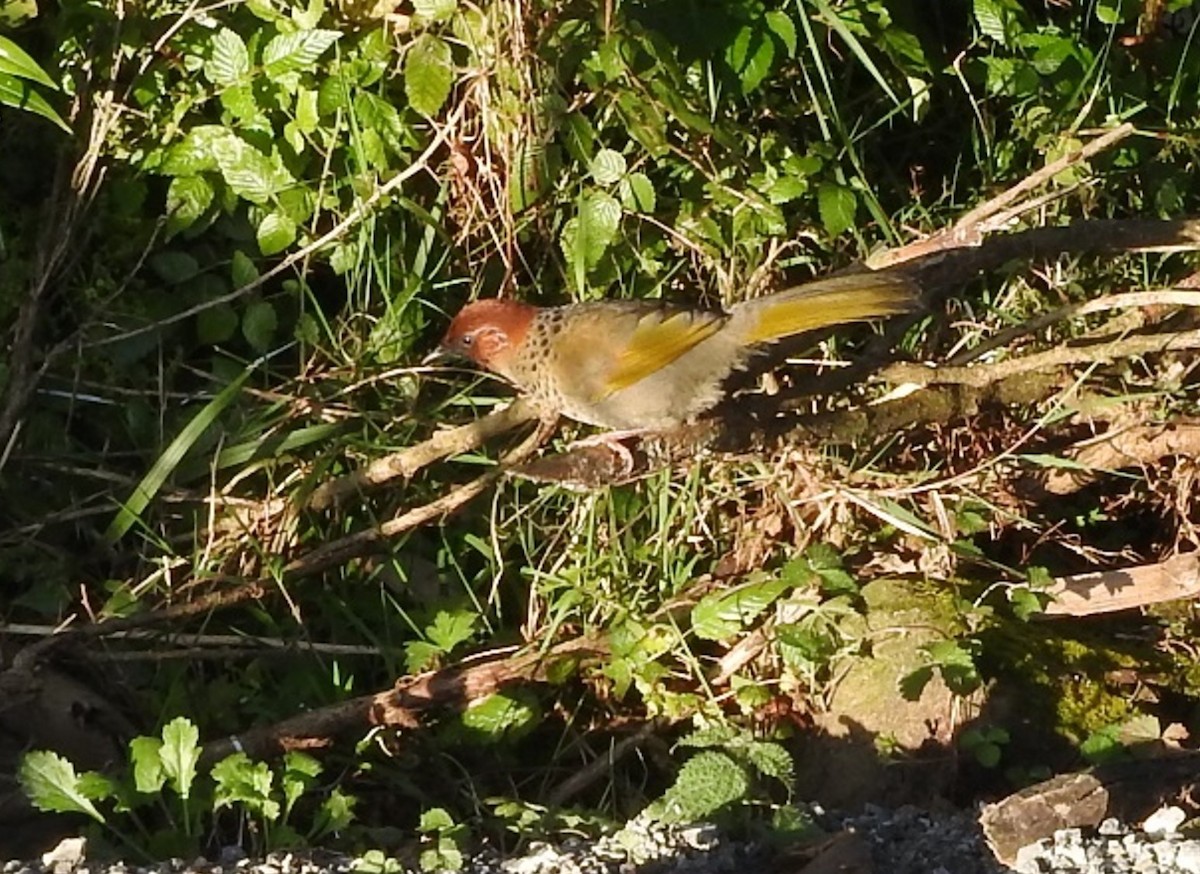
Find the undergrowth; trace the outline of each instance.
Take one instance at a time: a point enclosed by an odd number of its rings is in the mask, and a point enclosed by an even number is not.
[[[90,811],[103,797],[120,842],[153,855],[233,841],[251,818],[254,848],[339,839],[352,848],[419,846],[430,867],[453,867],[467,825],[496,836],[599,830],[644,808],[676,820],[767,811],[780,822],[817,788],[791,767],[808,737],[827,735],[847,674],[917,628],[878,711],[945,691],[983,703],[970,723],[941,724],[938,740],[979,765],[958,796],[1004,791],[1053,769],[1187,734],[1195,695],[1192,610],[1153,608],[1092,624],[1034,619],[1063,575],[1156,563],[1196,549],[1195,442],[1115,462],[1080,462],[1078,450],[1098,435],[1161,425],[1196,433],[1196,366],[1185,351],[1091,361],[1034,400],[996,401],[846,442],[812,439],[767,452],[700,456],[628,483],[585,492],[506,476],[464,505],[329,559],[323,548],[434,502],[493,467],[514,440],[505,436],[319,510],[309,501],[321,486],[498,408],[511,392],[465,369],[419,366],[458,306],[473,298],[508,294],[541,303],[646,296],[714,307],[813,277],[946,228],[970,209],[1123,121],[1137,129],[1107,150],[1062,169],[1006,230],[1059,226],[1080,218],[1175,218],[1197,211],[1198,20],[1185,4],[745,0],[602,3],[419,0],[411,4],[266,0],[204,8],[172,0],[136,5],[66,0],[50,10],[4,0],[0,14],[0,313],[10,326],[0,412],[1,562],[9,676],[28,669],[12,640],[45,647],[54,631],[110,622],[35,659],[92,690],[91,721],[55,753],[18,754],[54,744],[20,714],[40,699],[37,684],[14,696],[2,719],[21,726],[3,760],[74,791],[41,807]],[[928,310],[887,335],[901,359],[965,363],[983,343],[1050,310],[1111,294],[1189,283],[1188,254],[1061,254],[1015,263],[929,294]],[[522,647],[548,660],[512,685],[444,700],[409,724],[342,726],[303,756],[202,768],[206,796],[179,813],[180,775],[144,764],[189,727],[208,743],[388,689],[398,677],[463,669]],[[1039,324],[980,356],[982,365],[1091,340],[1195,329],[1194,307],[1153,302]],[[814,342],[772,379],[809,414],[863,407],[893,389],[878,380],[807,398],[802,392],[881,346],[869,328]],[[881,729],[866,731],[880,760],[912,756],[917,745]],[[320,779],[324,802],[300,801],[303,828],[286,815]],[[36,92],[47,104],[8,99],[9,78]],[[9,41],[31,53],[16,71],[3,66]],[[587,655],[556,657],[563,641],[588,641]],[[136,809],[150,794],[167,800],[153,815]],[[578,429],[567,424],[547,452],[565,447]],[[1004,704],[1027,689],[1036,709]]]

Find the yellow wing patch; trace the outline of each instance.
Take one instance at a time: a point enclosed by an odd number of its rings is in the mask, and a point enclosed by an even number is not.
[[[635,329],[628,345],[618,356],[613,371],[606,379],[597,401],[640,381],[668,365],[722,328],[726,317],[716,314],[683,311],[664,317],[663,313],[657,312],[643,316]]]

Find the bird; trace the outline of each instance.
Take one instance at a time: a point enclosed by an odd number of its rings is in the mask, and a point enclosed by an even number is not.
[[[726,312],[692,308],[649,300],[599,301],[543,308],[516,299],[480,299],[465,306],[454,316],[435,354],[463,357],[510,382],[548,418],[559,415],[600,428],[631,433],[667,431],[695,420],[723,400],[726,380],[735,371],[746,367],[755,353],[774,341],[806,331],[911,312],[919,305],[920,291],[912,279],[897,271],[866,271],[821,279],[736,304]]]

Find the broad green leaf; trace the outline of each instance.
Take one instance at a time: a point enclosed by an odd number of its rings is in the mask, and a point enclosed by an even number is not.
[[[218,762],[213,768],[211,773],[216,785],[214,793],[214,805],[218,808],[242,804],[250,811],[261,815],[271,823],[279,817],[280,804],[270,796],[274,775],[266,762],[252,762],[245,753],[235,753]]]
[[[296,184],[283,168],[278,167],[265,155],[237,136],[215,139],[212,143],[212,151],[224,180],[237,195],[253,203],[265,204],[281,189]]]
[[[219,345],[227,342],[235,336],[240,322],[237,312],[228,303],[208,307],[200,312],[197,316],[197,338],[200,343],[207,345]]]
[[[769,578],[743,585],[732,590],[713,593],[702,598],[694,607],[691,614],[692,631],[699,637],[706,640],[721,640],[733,636],[755,619],[791,587],[791,583],[783,579]]]
[[[456,825],[450,814],[443,808],[437,807],[423,812],[417,827],[418,831],[425,834],[452,829]]]
[[[454,73],[450,46],[442,39],[431,34],[423,34],[412,45],[405,56],[404,69],[404,83],[406,95],[413,109],[427,116],[433,116],[441,109],[449,95],[454,81]]]
[[[167,239],[191,226],[205,214],[212,202],[215,193],[211,185],[203,176],[177,176],[171,181],[166,198],[167,224]]]
[[[627,164],[623,154],[611,149],[601,149],[592,160],[589,169],[594,181],[601,186],[609,186],[620,180],[625,174],[627,170]]]
[[[318,92],[313,90],[301,87],[297,90],[295,104],[295,124],[302,133],[311,134],[317,130],[319,123]]]
[[[770,11],[765,14],[765,20],[768,27],[780,40],[786,49],[789,57],[794,58],[796,53],[797,45],[797,34],[795,24],[787,14],[779,11]]]
[[[414,10],[419,17],[427,21],[435,22],[449,20],[457,10],[458,5],[457,0],[414,0],[413,5]]]
[[[448,653],[460,644],[470,640],[478,629],[478,614],[470,610],[457,610],[453,611],[439,610],[430,625],[426,627],[425,633],[429,640],[443,652]]]
[[[286,73],[307,69],[341,37],[341,31],[316,29],[276,35],[263,49],[262,59],[263,71],[272,81]]]
[[[623,206],[629,210],[648,214],[654,212],[656,207],[656,196],[654,187],[650,180],[643,172],[633,172],[621,181],[620,192]]]
[[[250,72],[250,59],[247,47],[240,35],[228,28],[222,28],[213,37],[210,44],[209,58],[204,66],[205,75],[214,85],[225,86],[234,84]]]
[[[530,702],[506,693],[495,693],[470,706],[462,715],[462,725],[479,733],[485,741],[495,742],[521,734],[532,728],[541,718],[541,712]]]
[[[766,776],[772,777],[790,786],[793,778],[794,762],[790,753],[781,744],[765,741],[751,741],[739,747],[753,767]]]
[[[173,176],[192,176],[203,172],[219,170],[213,147],[218,140],[235,139],[235,135],[225,127],[217,125],[200,125],[189,130],[182,139],[168,149],[160,169],[163,174]]]
[[[160,279],[170,284],[179,284],[187,281],[198,275],[200,271],[199,261],[189,252],[174,250],[166,250],[157,253],[148,260],[149,266]]]
[[[133,768],[134,784],[136,791],[147,794],[160,792],[166,778],[163,768],[161,756],[162,741],[158,738],[143,736],[139,736],[130,741],[130,757]]]
[[[0,106],[7,106],[33,113],[49,120],[68,133],[72,130],[47,101],[25,80],[6,73],[0,73]]]
[[[231,261],[231,283],[235,289],[244,287],[257,280],[260,274],[252,259],[239,249],[234,252]]]
[[[265,256],[276,254],[289,246],[295,241],[297,233],[297,226],[291,218],[283,214],[274,212],[268,214],[259,225],[256,231],[256,237],[260,251]]]
[[[176,792],[185,800],[189,797],[192,784],[196,775],[196,767],[200,757],[199,734],[197,727],[184,717],[177,717],[162,728],[162,746],[159,752],[165,774]]]
[[[742,26],[726,53],[727,61],[740,82],[742,95],[747,95],[758,87],[770,71],[775,53],[775,45],[765,31],[757,27]]]
[[[857,196],[853,190],[845,186],[833,183],[822,183],[818,189],[818,206],[821,219],[828,234],[835,237],[854,227],[857,209]]]
[[[604,256],[614,239],[619,228],[622,211],[620,203],[607,192],[593,191],[582,196],[579,201],[577,215],[565,224],[562,231],[561,243],[565,256],[574,269],[577,286],[581,290],[586,287],[585,274],[588,269],[597,265]]]
[[[750,786],[749,778],[744,768],[725,753],[708,749],[692,757],[683,765],[674,784],[656,806],[662,811],[661,819],[669,822],[688,823],[707,818],[722,808],[745,798]]]
[[[314,785],[322,770],[321,764],[314,757],[299,751],[292,750],[287,752],[284,759],[284,769],[280,781],[284,796],[283,815],[287,816],[300,796]]]
[[[267,350],[275,336],[278,324],[277,314],[273,306],[267,301],[257,301],[250,305],[243,316],[242,323],[242,333],[252,348],[261,353]]]
[[[105,818],[81,789],[79,777],[70,761],[56,753],[44,750],[36,750],[28,753],[22,758],[17,777],[30,801],[37,809],[48,812],[71,813],[82,813],[101,823],[105,823]]]
[[[6,37],[0,36],[0,73],[5,73],[20,78],[27,79],[53,90],[57,90],[57,86],[37,62],[15,43]]]
[[[107,543],[113,543],[124,535],[138,519],[141,513],[158,492],[190,448],[238,395],[242,385],[254,369],[254,365],[250,365],[206,404],[202,407],[166,448],[139,483],[117,513],[105,532],[104,538]]]
[[[354,819],[353,809],[357,799],[346,794],[338,788],[334,788],[318,809],[314,818],[314,826],[310,839],[314,841],[325,835],[345,829]]]

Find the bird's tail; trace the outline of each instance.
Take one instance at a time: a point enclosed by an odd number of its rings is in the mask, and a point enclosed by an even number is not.
[[[799,333],[845,323],[868,320],[912,311],[919,305],[921,291],[910,278],[894,272],[863,272],[827,278],[742,303],[734,310],[734,318],[740,323],[741,341],[747,345],[768,342]]]

